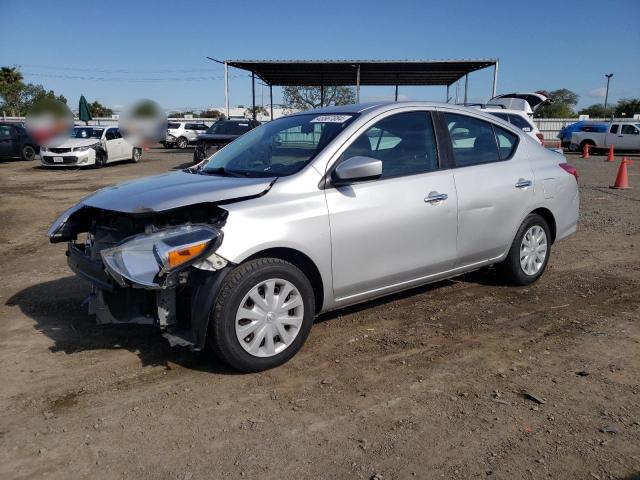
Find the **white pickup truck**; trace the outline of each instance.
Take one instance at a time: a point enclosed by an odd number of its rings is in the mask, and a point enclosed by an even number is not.
[[[569,149],[572,151],[583,150],[585,145],[589,145],[593,149],[605,149],[613,145],[615,150],[624,151],[636,150],[640,151],[640,122],[636,123],[628,122],[614,122],[608,125],[607,132],[580,131],[572,133]]]

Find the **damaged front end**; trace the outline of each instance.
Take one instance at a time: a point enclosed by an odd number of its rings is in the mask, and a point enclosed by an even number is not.
[[[98,324],[132,323],[154,325],[161,329],[172,345],[177,344],[200,350],[204,347],[215,287],[219,284],[229,268],[227,261],[215,253],[223,238],[222,227],[226,221],[227,211],[211,203],[190,206],[162,212],[114,212],[81,203],[66,212],[53,224],[48,233],[51,243],[68,242],[67,254],[69,267],[92,285],[88,299],[89,313],[95,315]]]

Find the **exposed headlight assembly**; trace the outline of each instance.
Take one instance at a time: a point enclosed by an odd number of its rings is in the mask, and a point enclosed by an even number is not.
[[[77,147],[74,148],[73,151],[86,151],[93,148],[98,147],[96,146],[100,145],[100,142],[93,143],[95,144],[85,146]]]
[[[160,231],[150,234],[142,234],[126,239],[116,246],[101,251],[101,256],[108,272],[120,285],[127,286],[128,282],[138,286],[149,288],[161,288],[165,286],[172,286],[176,284],[176,274],[196,261],[209,256],[212,251],[219,246],[222,239],[222,233],[218,230],[205,225],[184,226]]]

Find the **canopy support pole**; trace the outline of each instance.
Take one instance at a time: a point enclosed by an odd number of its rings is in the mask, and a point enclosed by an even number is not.
[[[395,87],[395,100],[397,103],[398,99],[398,84],[396,84]]]
[[[446,103],[449,103],[450,98],[449,93],[450,85],[447,85],[446,88]]]
[[[360,65],[357,65],[356,85],[356,103],[360,103]]]
[[[252,118],[255,122],[256,118],[256,112],[255,91],[255,74],[253,71],[251,75],[252,79]]]
[[[493,85],[492,92],[492,98],[496,96],[497,90],[498,71],[499,63],[497,59],[494,65]]]
[[[270,101],[270,117],[272,121],[273,119],[273,93],[272,86],[270,83],[269,87]]]
[[[464,103],[466,106],[468,99],[468,74],[466,74],[465,77],[464,96]]]
[[[227,62],[224,62],[224,72],[225,94],[225,103],[226,115],[228,119],[230,114],[229,107],[229,92],[228,71],[228,66]]]

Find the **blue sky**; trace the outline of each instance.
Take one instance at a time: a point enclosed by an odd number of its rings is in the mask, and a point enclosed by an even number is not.
[[[604,74],[614,72],[609,98],[640,97],[640,0],[583,1],[492,1],[466,0],[438,1],[398,0],[381,2],[365,1],[198,1],[56,1],[0,0],[0,65],[19,65],[27,80],[64,94],[75,108],[80,94],[113,107],[142,98],[152,98],[169,110],[223,105],[223,68],[204,57],[254,59],[441,59],[500,58],[498,93],[568,87],[580,95],[580,106],[603,101]],[[231,105],[249,104],[251,88],[245,72],[231,69]],[[485,101],[491,92],[492,70],[470,74],[470,101]],[[444,100],[444,87],[400,87],[400,95],[409,99]],[[394,87],[363,87],[362,100],[391,97]],[[279,89],[273,89],[276,102],[280,99]],[[258,88],[257,100],[260,104],[263,92]]]

